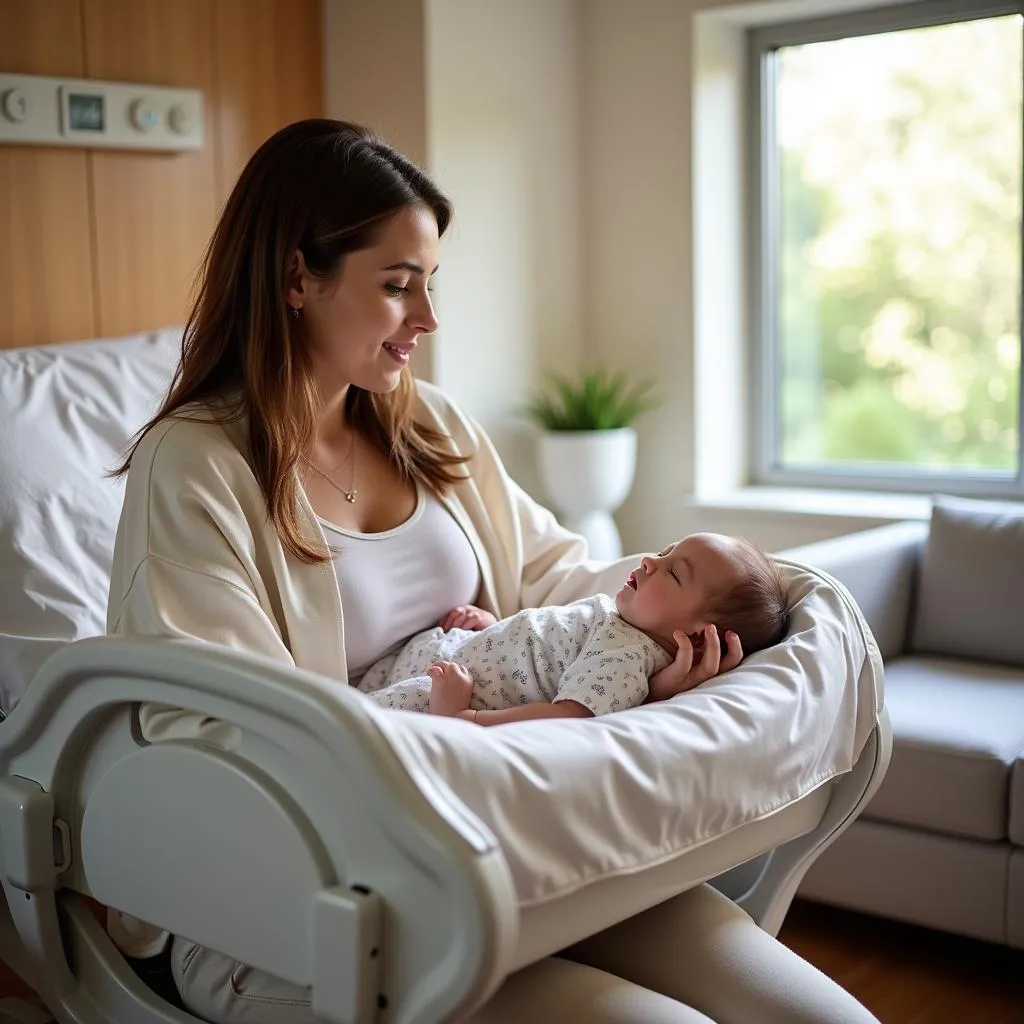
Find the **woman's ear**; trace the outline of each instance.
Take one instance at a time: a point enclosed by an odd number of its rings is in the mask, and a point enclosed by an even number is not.
[[[286,300],[289,306],[295,309],[301,309],[308,297],[308,293],[305,287],[310,276],[305,261],[303,253],[298,249],[293,253],[287,276]]]

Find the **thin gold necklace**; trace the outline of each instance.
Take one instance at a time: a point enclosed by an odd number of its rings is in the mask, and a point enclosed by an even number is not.
[[[358,493],[354,486],[356,464],[355,453],[355,434],[353,431],[349,457],[336,468],[339,468],[351,459],[351,472],[350,485],[347,490],[335,481],[329,474],[318,467],[304,455],[301,456],[302,460],[316,473],[342,494],[349,503],[355,503]]]
[[[350,434],[350,443],[348,451],[345,458],[335,466],[325,472],[333,474],[346,465],[353,456],[354,452],[355,436],[355,432],[353,429]]]

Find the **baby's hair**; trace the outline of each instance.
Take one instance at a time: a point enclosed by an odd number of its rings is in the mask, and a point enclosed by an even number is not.
[[[706,616],[718,626],[720,633],[730,630],[738,634],[745,656],[774,645],[784,639],[789,629],[788,591],[786,580],[777,563],[757,545],[740,537],[738,553],[744,568],[741,580],[713,599]]]

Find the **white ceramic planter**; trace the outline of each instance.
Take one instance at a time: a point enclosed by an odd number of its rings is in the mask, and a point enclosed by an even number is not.
[[[608,560],[622,556],[621,539],[611,514],[620,506],[628,495],[635,478],[637,439],[636,430],[629,427],[608,431],[544,432],[537,437],[538,470],[545,489],[564,526],[588,539],[591,559]]]

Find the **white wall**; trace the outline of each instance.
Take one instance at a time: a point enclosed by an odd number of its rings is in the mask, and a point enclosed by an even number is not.
[[[434,378],[489,430],[514,477],[536,494],[536,480],[529,428],[516,412],[545,369],[567,370],[578,365],[582,343],[582,301],[578,41],[575,0],[430,0],[426,7],[429,169],[456,202],[456,221],[450,238],[446,238],[436,287],[442,324],[435,346]]]
[[[423,0],[323,0],[324,116],[363,123],[422,166],[427,163],[427,127],[426,54]],[[413,356],[412,369],[421,379],[434,380],[434,339],[423,338]]]
[[[385,137],[415,162],[425,162],[427,158],[426,119],[426,63],[423,0],[374,0],[373,4],[352,0],[323,0],[323,26],[324,108],[326,116],[362,123]]]
[[[923,511],[924,501],[873,501],[865,497],[744,491],[750,397],[746,391],[750,331],[745,274],[747,237],[744,210],[744,26],[868,5],[869,0],[762,0],[737,4],[722,0],[583,0],[580,10],[586,254],[585,325],[589,357],[659,376],[665,404],[640,422],[641,447],[637,486],[617,517],[626,549],[650,548],[688,531],[704,529],[744,534],[774,550],[848,532]]]
[[[489,430],[514,477],[540,498],[528,428],[515,412],[547,368],[563,370],[600,361],[658,379],[664,405],[640,421],[641,448],[636,488],[618,517],[626,549],[647,549],[693,529],[744,533],[773,550],[920,513],[925,504],[744,491],[747,337],[743,269],[745,229],[742,205],[742,31],[750,23],[872,4],[877,0],[523,0],[325,0],[328,112],[367,119],[421,160],[456,202],[456,224],[445,243],[435,292],[443,325],[419,371],[442,385]]]
[[[691,226],[690,194],[689,5],[679,0],[586,0],[581,7],[584,50],[582,65],[586,266],[585,324],[588,359],[657,378],[663,405],[639,421],[640,449],[636,487],[617,518],[626,550],[651,549],[681,535],[680,513],[694,477],[694,457]]]

